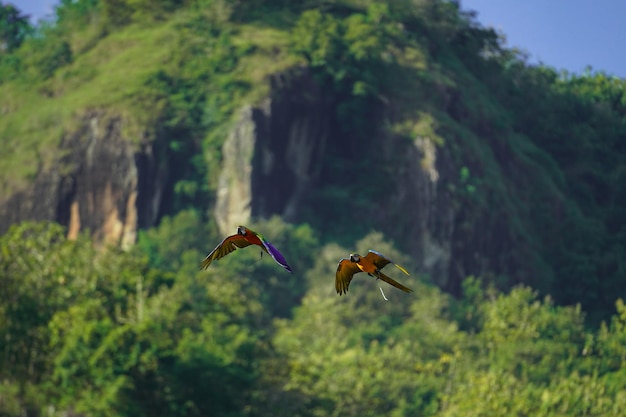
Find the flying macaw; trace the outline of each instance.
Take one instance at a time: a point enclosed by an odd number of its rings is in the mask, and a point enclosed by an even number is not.
[[[369,275],[382,280],[395,287],[407,293],[414,291],[408,288],[382,273],[381,269],[389,263],[393,264],[408,276],[409,274],[406,269],[394,263],[388,258],[376,251],[369,250],[368,254],[364,257],[357,254],[350,254],[349,258],[344,258],[339,262],[336,273],[336,279],[335,284],[337,292],[340,295],[347,293],[349,285],[355,273],[365,272]],[[381,292],[386,301],[386,299],[381,287]]]
[[[219,259],[225,256],[239,248],[243,248],[252,245],[257,245],[272,257],[277,263],[290,272],[292,271],[283,255],[268,241],[261,235],[244,226],[238,226],[236,234],[226,238],[214,249],[209,253],[201,263],[200,269],[207,269],[213,260]]]

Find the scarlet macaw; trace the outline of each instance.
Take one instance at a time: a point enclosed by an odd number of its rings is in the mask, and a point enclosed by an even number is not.
[[[257,245],[272,257],[277,263],[290,272],[292,271],[283,255],[268,241],[261,235],[244,226],[238,226],[236,234],[226,238],[212,251],[207,255],[201,263],[200,269],[207,269],[213,260],[219,259],[225,256],[239,248],[243,248],[252,245]]]
[[[336,273],[336,279],[335,284],[337,292],[340,295],[347,293],[349,285],[355,273],[365,272],[369,275],[380,279],[401,290],[408,293],[414,291],[383,274],[380,270],[389,263],[393,264],[408,276],[410,274],[402,267],[394,263],[388,258],[376,251],[369,250],[368,254],[363,257],[357,254],[350,254],[349,258],[344,258],[339,262]]]

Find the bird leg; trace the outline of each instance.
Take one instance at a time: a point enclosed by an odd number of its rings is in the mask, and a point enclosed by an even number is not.
[[[387,301],[388,301],[388,300],[385,295],[383,291],[381,286],[379,286],[380,291],[384,300]]]
[[[252,264],[256,264],[255,265],[260,262],[262,261],[263,253],[263,251],[260,251],[260,258],[253,262],[255,263]]]
[[[389,301],[388,300],[383,291],[381,286],[379,284],[379,288],[383,298],[385,301]],[[376,275],[369,274],[367,275],[373,276],[378,280],[380,279],[378,275],[379,271],[380,270],[376,270]]]

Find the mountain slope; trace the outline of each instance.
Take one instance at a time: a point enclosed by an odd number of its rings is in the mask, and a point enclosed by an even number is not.
[[[132,242],[137,229],[153,226],[161,216],[187,208],[213,211],[223,234],[236,222],[279,214],[290,221],[311,224],[325,240],[349,244],[373,230],[381,230],[414,258],[414,268],[456,295],[465,276],[476,275],[503,287],[525,282],[565,303],[582,302],[586,310],[603,313],[623,291],[624,204],[625,164],[624,82],[597,73],[578,77],[528,65],[452,1],[399,1],[390,6],[378,2],[346,0],[293,5],[288,2],[158,2],[158,8],[143,2],[75,2],[59,9],[59,22],[2,59],[0,138],[8,151],[0,156],[0,211],[2,228],[25,219],[53,219],[76,231],[89,227],[95,237],[123,244]]]

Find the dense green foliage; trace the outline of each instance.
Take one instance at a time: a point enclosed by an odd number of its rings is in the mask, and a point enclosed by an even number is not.
[[[626,97],[623,80],[601,73],[573,75],[528,65],[515,51],[505,48],[492,30],[483,28],[455,2],[439,0],[312,0],[299,2],[266,0],[61,0],[54,20],[31,28],[19,11],[0,5],[0,186],[3,196],[29,182],[43,166],[60,156],[59,141],[87,111],[98,109],[105,117],[122,116],[127,138],[162,141],[171,167],[171,200],[158,227],[141,232],[136,247],[126,252],[113,248],[95,249],[86,235],[69,242],[62,227],[49,223],[23,223],[0,237],[0,416],[37,415],[132,416],[184,415],[315,416],[339,415],[466,416],[620,416],[626,408],[626,309],[624,305],[626,270]],[[359,161],[332,145],[321,171],[327,187],[314,193],[305,224],[285,224],[279,217],[250,224],[282,250],[295,272],[290,275],[253,249],[240,250],[198,272],[200,259],[222,238],[206,214],[214,199],[221,146],[234,112],[246,103],[256,103],[268,94],[267,75],[303,65],[337,98],[336,123],[350,148],[359,148]],[[507,221],[510,237],[534,273],[510,278],[487,270],[484,276],[464,280],[457,299],[413,275],[405,283],[417,292],[409,295],[388,289],[389,302],[383,302],[376,284],[365,276],[354,278],[349,295],[337,297],[332,284],[337,261],[349,253],[375,248],[413,270],[401,238],[393,242],[365,225],[353,227],[349,213],[366,213],[374,199],[386,196],[389,166],[374,180],[363,176],[380,149],[370,134],[374,128],[406,138],[425,137],[450,152],[460,170],[448,188],[460,210],[460,230]]]
[[[3,51],[9,52],[20,46],[20,45],[28,33],[30,28],[27,16],[21,14],[14,6],[7,4],[7,5],[0,3],[0,51],[5,52]]]
[[[465,281],[463,298],[455,300],[429,285],[410,278],[415,294],[409,295],[388,289],[385,303],[371,278],[356,277],[347,296],[339,297],[334,293],[332,278],[337,259],[349,250],[334,244],[321,245],[307,226],[288,226],[276,218],[253,225],[284,251],[296,273],[292,276],[252,249],[239,251],[211,265],[209,271],[198,271],[203,241],[218,238],[204,230],[193,212],[183,212],[141,237],[139,246],[128,253],[112,249],[95,251],[87,236],[69,242],[62,227],[48,223],[16,225],[0,239],[0,415],[64,415],[69,412],[89,416],[229,415],[284,416],[452,415],[499,416],[517,415],[620,416],[626,404],[623,386],[625,376],[626,306],[620,301],[609,324],[587,331],[580,308],[555,306],[549,298],[542,300],[528,287],[519,287],[506,294],[482,286],[474,277]],[[402,263],[409,260],[379,234],[373,233],[353,244],[360,251],[374,246]]]

